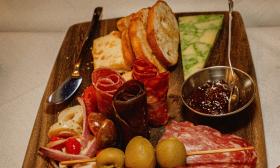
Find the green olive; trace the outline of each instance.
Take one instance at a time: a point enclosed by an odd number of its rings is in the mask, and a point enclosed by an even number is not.
[[[126,147],[125,154],[125,166],[128,168],[154,168],[156,164],[155,154],[154,149],[152,145],[147,139],[140,136],[137,136],[132,139],[131,139]]]
[[[161,141],[157,144],[156,151],[156,153],[157,161],[162,168],[172,168],[177,166],[181,166],[185,165],[186,161],[186,150],[183,143],[182,143],[176,138],[172,137]]]
[[[112,167],[116,168],[123,168],[124,166],[124,152],[122,150],[115,148],[105,148],[107,149],[103,149],[100,153],[99,152],[96,158],[96,162],[97,168],[105,168],[114,166]]]

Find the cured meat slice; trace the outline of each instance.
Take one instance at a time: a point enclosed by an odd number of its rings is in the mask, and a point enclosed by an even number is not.
[[[88,125],[88,121],[87,117],[88,117],[86,109],[86,107],[85,103],[82,98],[78,97],[77,99],[81,106],[82,106],[83,110],[83,127],[82,136],[81,143],[82,147],[85,147],[88,143],[91,138],[91,136]]]
[[[48,157],[54,160],[59,161],[75,160],[84,159],[88,159],[89,157],[84,155],[80,155],[70,154],[63,152],[59,150],[52,149],[45,147],[40,147],[39,150],[39,154],[41,154],[43,156]]]
[[[150,125],[157,126],[163,125],[167,123],[169,117],[168,114],[167,96],[169,79],[169,74],[168,72],[164,72],[149,80],[145,80],[144,84],[146,87],[147,92],[148,116],[149,121]]]
[[[99,150],[101,147],[101,149],[107,147],[115,145],[117,136],[116,128],[115,125],[112,120],[108,119],[105,119],[100,128],[96,136],[96,139]]]
[[[101,113],[90,113],[88,116],[88,125],[91,132],[94,136],[97,136],[98,133],[102,125],[102,124],[106,119],[106,117]]]
[[[145,60],[138,59],[134,62],[133,69],[133,78],[138,80],[142,82],[145,80],[152,78],[158,75],[158,69],[151,63]]]
[[[115,94],[113,98],[113,106],[115,110],[116,114],[115,114],[118,121],[122,129],[121,133],[123,138],[124,146],[127,144],[132,137],[139,135],[146,137],[148,137],[148,133],[147,118],[146,113],[147,115],[147,105],[146,92],[142,83],[136,80],[130,80],[122,85]]]
[[[133,69],[133,78],[142,82],[146,88],[147,94],[148,116],[148,121],[150,125],[154,126],[158,126],[166,124],[168,120],[168,114],[167,97],[169,78],[169,73],[167,72],[159,73],[157,68],[151,63],[145,60],[141,60],[139,59],[134,62]]]
[[[96,138],[97,144],[98,144],[98,148],[102,148],[106,146],[107,145],[111,145],[115,143],[116,137],[117,136],[116,129],[115,125],[112,120],[108,119],[101,113],[90,113],[88,116],[88,122],[89,128],[92,133]]]
[[[207,126],[199,125],[195,126],[193,123],[185,121],[186,122],[179,122],[173,121],[165,127],[165,132],[160,140],[165,139],[173,136],[179,139],[185,146],[187,152],[195,151],[233,148],[250,146],[250,144],[240,137],[233,135],[223,135],[218,131],[214,129]],[[255,167],[256,165],[257,156],[255,150],[246,150],[244,151],[230,152],[224,153],[212,154],[198,155],[190,156],[186,158],[186,164],[185,168],[232,168],[236,168]]]
[[[97,110],[97,103],[95,89],[93,85],[91,85],[89,86],[85,89],[83,93],[82,98],[85,104],[86,108],[87,115],[92,112],[96,112]]]
[[[94,70],[92,74],[92,81],[94,88],[96,92],[96,96],[98,111],[102,113],[106,116],[110,118],[112,117],[113,113],[112,103],[112,99],[114,94],[120,86],[124,83],[124,79],[115,71],[111,69],[107,68],[99,68],[95,70]]]

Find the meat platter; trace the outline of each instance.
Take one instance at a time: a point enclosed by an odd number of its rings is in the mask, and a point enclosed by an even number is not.
[[[92,46],[88,46],[88,50],[82,59],[81,68],[81,74],[83,78],[82,85],[72,99],[60,105],[51,105],[47,103],[47,99],[51,92],[57,88],[71,73],[75,55],[81,46],[86,33],[89,26],[89,22],[72,25],[68,30],[59,52],[53,68],[39,108],[22,167],[53,167],[49,161],[38,155],[38,151],[41,146],[45,146],[49,142],[48,133],[49,129],[57,120],[58,112],[68,107],[79,104],[75,97],[82,95],[85,88],[92,83],[91,76],[93,70],[91,50]],[[180,48],[178,64],[170,69],[169,86],[167,97],[169,120],[169,124],[172,120],[179,121],[188,121],[198,125],[207,125],[219,131],[224,134],[235,134],[247,140],[255,148],[257,155],[257,162],[256,167],[260,168],[267,167],[262,115],[258,91],[257,90],[254,102],[240,114],[225,118],[207,118],[196,115],[190,112],[183,106],[181,98],[181,89],[184,78]],[[244,25],[241,16],[238,12],[233,12],[232,47],[232,62],[233,66],[247,72],[256,82],[256,78],[248,41]],[[228,29],[227,31],[228,17],[227,12],[204,12],[202,13],[180,13],[176,14],[177,18],[183,16],[217,14],[223,14],[224,16],[222,28],[216,41],[206,62],[205,67],[217,65],[228,65],[226,54],[227,52],[227,39]],[[99,35],[103,36],[117,29],[116,25],[119,18],[116,19],[102,20],[100,24]],[[164,131],[164,127],[150,128],[150,142],[155,146],[162,135]]]

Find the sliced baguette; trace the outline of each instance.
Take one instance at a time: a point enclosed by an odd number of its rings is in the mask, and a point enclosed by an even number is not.
[[[117,27],[119,31],[123,32],[123,31],[128,29],[130,23],[131,15],[129,15],[127,16],[122,18],[117,21]]]
[[[178,60],[179,35],[179,30],[177,21],[175,16],[171,9],[165,1],[159,0],[152,7],[149,11],[147,21],[147,38],[150,45],[154,54],[155,54],[157,58],[164,66],[168,67],[172,66],[176,64]]]
[[[130,70],[130,66],[126,64],[124,55],[122,49],[122,43],[121,36],[120,32],[116,31],[112,31],[111,33],[104,36],[98,38],[94,40],[92,53],[93,55],[94,69],[102,67],[106,67],[111,68],[120,72]]]
[[[128,34],[128,30],[126,29],[122,31],[121,38],[122,48],[124,60],[127,66],[131,68],[135,59],[135,56],[132,49],[130,41],[130,38]]]
[[[132,48],[136,58],[145,59],[149,61],[155,65],[159,70],[161,72],[166,71],[165,69],[153,54],[150,46],[147,40],[147,35],[146,31],[147,19],[149,9],[148,8],[144,8],[139,11],[131,16],[130,22],[128,30]]]

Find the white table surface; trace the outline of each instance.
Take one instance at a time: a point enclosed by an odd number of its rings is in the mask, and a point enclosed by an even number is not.
[[[22,29],[31,32],[16,32],[22,30],[19,28],[12,29],[6,24],[6,32],[0,32],[0,106],[0,155],[0,167],[7,168],[21,167],[39,105],[53,65],[62,42],[69,23],[77,23],[72,21],[64,22],[59,26],[53,24],[55,30],[50,28],[38,33],[36,28]],[[249,40],[256,71],[261,101],[264,125],[268,164],[271,168],[280,165],[279,155],[280,157],[280,123],[278,123],[280,95],[279,89],[280,83],[280,27],[267,27],[248,27],[246,29]],[[107,17],[124,15],[128,12],[124,9],[115,15],[103,14]],[[87,18],[79,18],[76,20],[89,20],[90,16]],[[184,8],[176,7],[175,12]],[[12,3],[14,1],[8,1],[5,5]],[[2,21],[0,18],[0,25],[5,25]],[[214,5],[209,6],[213,11]],[[216,7],[221,9],[224,5]],[[4,7],[0,5],[0,10]],[[6,17],[14,18],[10,15]],[[251,19],[249,26],[253,21]],[[250,15],[245,16],[250,18]],[[16,31],[11,32],[7,30]],[[146,1],[145,3],[151,3]]]

